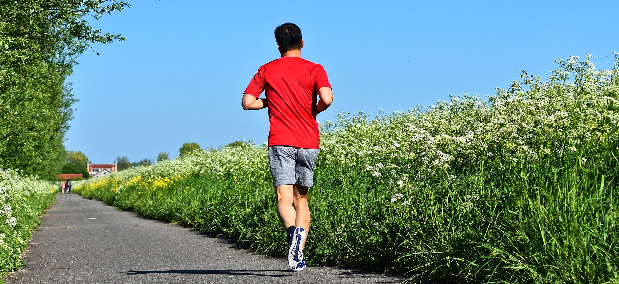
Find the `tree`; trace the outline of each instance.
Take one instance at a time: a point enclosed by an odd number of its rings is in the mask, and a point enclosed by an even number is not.
[[[83,178],[88,178],[89,174],[86,166],[80,164],[72,163],[66,163],[62,166],[62,170],[61,173],[66,174],[82,174]]]
[[[137,165],[142,166],[149,166],[154,164],[153,160],[148,158],[145,158],[137,163],[139,164]]]
[[[129,161],[128,157],[124,156],[122,157],[117,157],[116,162],[118,172],[119,171],[127,169],[131,167],[132,167],[132,163]]]
[[[117,0],[31,0],[27,1],[0,1],[0,168],[11,168],[20,170],[26,174],[36,174],[44,178],[53,180],[65,162],[66,153],[63,144],[73,113],[72,104],[76,101],[71,92],[71,85],[65,80],[70,76],[77,57],[93,43],[110,43],[116,40],[124,40],[120,35],[105,34],[89,25],[87,20],[98,19],[103,15],[122,10],[129,5],[125,2]]]
[[[87,166],[88,162],[88,159],[85,154],[84,154],[80,151],[67,151],[67,162]]]
[[[80,151],[66,151],[66,160],[67,162],[63,164],[61,171],[64,174],[82,174],[84,178],[89,178],[88,165],[88,160],[86,156]]]
[[[180,149],[180,156],[182,156],[190,153],[197,150],[203,150],[199,147],[201,146],[197,143],[184,143],[182,147]]]
[[[241,141],[237,141],[230,143],[224,146],[228,148],[241,147],[245,147],[249,145],[248,143]]]
[[[161,152],[158,154],[157,161],[158,162],[166,160],[169,160],[169,153],[167,152]]]

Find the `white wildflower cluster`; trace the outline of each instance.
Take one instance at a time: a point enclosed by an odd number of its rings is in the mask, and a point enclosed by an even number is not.
[[[391,203],[396,203],[400,205],[406,206],[410,205],[410,201],[409,200],[405,198],[404,194],[400,193],[397,193],[393,195],[393,196],[390,200]]]
[[[17,219],[14,217],[13,216],[9,217],[6,221],[6,224],[9,226],[15,226],[16,224]]]
[[[402,176],[396,183],[400,188],[404,187],[408,180],[408,174],[403,174]]]
[[[582,144],[614,139],[619,131],[619,90],[618,86],[619,68],[597,71],[590,61],[592,55],[586,55],[582,62],[577,56],[557,61],[559,69],[552,71],[546,82],[523,71],[521,79],[513,82],[509,89],[497,89],[497,93],[485,101],[476,96],[464,94],[452,98],[448,101],[439,101],[428,109],[418,107],[405,112],[396,112],[390,115],[380,113],[373,118],[365,113],[340,115],[337,122],[331,122],[321,126],[321,153],[326,165],[334,164],[337,168],[355,170],[377,179],[380,183],[393,188],[401,188],[421,182],[430,175],[442,175],[444,180],[453,181],[456,177],[450,170],[475,165],[489,159],[501,161],[500,167],[527,162],[539,161],[552,155],[567,154],[577,156]],[[589,161],[591,157],[579,157],[581,164]],[[615,61],[619,64],[619,53]]]
[[[3,214],[10,215],[12,212],[11,205],[9,204],[3,204],[1,209],[0,207],[0,215],[5,215]]]
[[[27,229],[27,226],[15,226],[21,220],[37,218],[40,212],[31,209],[27,202],[29,197],[38,196],[46,194],[53,194],[58,189],[52,183],[38,180],[34,177],[26,177],[13,170],[8,170],[0,169],[0,251],[0,262],[5,263],[10,263],[19,258],[22,249],[28,240],[29,235],[22,234],[20,230]]]
[[[477,203],[480,199],[479,195],[465,195],[463,199],[460,202],[460,209],[465,212],[467,212],[474,208],[476,201]]]
[[[10,226],[14,226],[16,223],[16,218],[11,215],[13,211],[10,204],[6,203],[8,204],[3,204],[1,208],[0,209],[0,220],[5,219],[4,224]]]
[[[51,183],[40,181],[33,177],[26,177],[19,175],[16,171],[0,169],[0,222],[4,228],[15,226],[17,222],[16,213],[30,213],[30,208],[24,202],[28,196],[49,193],[56,189]]]
[[[4,250],[8,249],[8,245],[5,241],[6,235],[1,233],[0,234],[0,248],[4,249]]]
[[[393,203],[403,198],[403,194],[397,193],[392,197],[391,202]]]
[[[359,175],[371,181],[371,186],[391,189],[386,198],[406,199],[393,194],[397,191],[404,196],[410,196],[410,191],[417,185],[428,186],[427,179],[449,183],[457,179],[458,169],[473,168],[488,160],[496,161],[498,169],[519,163],[540,161],[552,155],[571,155],[579,158],[581,162],[591,161],[591,157],[578,157],[583,144],[614,139],[619,131],[619,92],[617,80],[619,69],[596,71],[587,54],[583,62],[577,57],[557,61],[559,68],[551,73],[546,82],[525,72],[507,89],[497,89],[497,93],[486,100],[466,94],[452,97],[449,101],[440,101],[428,109],[419,107],[388,115],[383,113],[373,115],[364,113],[339,115],[336,122],[327,121],[320,125],[321,132],[320,151],[317,169],[338,177],[342,175]],[[146,180],[167,177],[208,174],[223,179],[238,177],[245,179],[265,179],[269,174],[266,145],[247,145],[240,148],[228,147],[191,154],[172,161],[163,161],[149,167],[132,168],[106,177],[120,186],[140,175]],[[474,205],[476,198],[464,198],[464,208]],[[84,184],[98,181],[94,179]]]
[[[383,176],[382,175],[380,171],[384,167],[382,163],[378,163],[374,166],[372,166],[366,165],[366,171],[367,171],[371,172],[372,176],[377,177]]]

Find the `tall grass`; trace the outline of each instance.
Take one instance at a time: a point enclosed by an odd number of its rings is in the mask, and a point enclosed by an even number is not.
[[[619,57],[615,54],[615,69],[596,71],[588,55],[583,62],[576,57],[557,61],[559,66],[545,82],[526,73],[508,89],[500,90],[486,101],[474,96],[463,95],[425,109],[419,108],[387,115],[343,114],[336,121],[322,124],[321,145],[314,186],[310,191],[312,225],[305,253],[314,264],[342,265],[385,272],[401,273],[411,277],[411,282],[424,281],[487,283],[602,283],[619,281],[619,242],[617,186],[619,175],[619,102]],[[135,211],[147,217],[190,225],[197,229],[233,239],[262,253],[285,255],[285,237],[277,219],[265,145],[246,145],[203,152],[147,167],[135,168],[90,181],[75,189],[87,198],[98,198],[123,209]]]
[[[53,203],[58,187],[49,182],[39,180],[33,177],[20,175],[17,171],[0,169],[0,278],[8,272],[18,270],[23,264],[21,258],[21,254],[31,237],[31,231],[39,225],[39,221],[38,217],[43,213],[45,209]]]

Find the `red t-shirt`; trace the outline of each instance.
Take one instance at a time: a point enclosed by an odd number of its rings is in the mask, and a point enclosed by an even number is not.
[[[318,99],[318,89],[325,87],[331,88],[326,72],[322,66],[298,57],[281,57],[262,66],[254,76],[244,93],[254,95],[257,99],[264,90],[268,103],[268,111],[270,126],[268,141],[269,146],[278,146],[282,145],[310,149],[319,149],[319,131],[316,119],[316,106]]]

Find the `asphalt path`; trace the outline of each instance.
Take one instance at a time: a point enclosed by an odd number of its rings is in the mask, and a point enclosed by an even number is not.
[[[234,243],[209,236],[182,226],[141,218],[134,213],[121,211],[100,201],[87,200],[76,194],[59,194],[55,203],[41,217],[41,225],[35,232],[23,256],[26,267],[5,277],[5,283],[400,283],[405,279],[330,267],[311,266],[300,272],[289,271],[286,259],[255,254],[248,250],[238,248]]]

